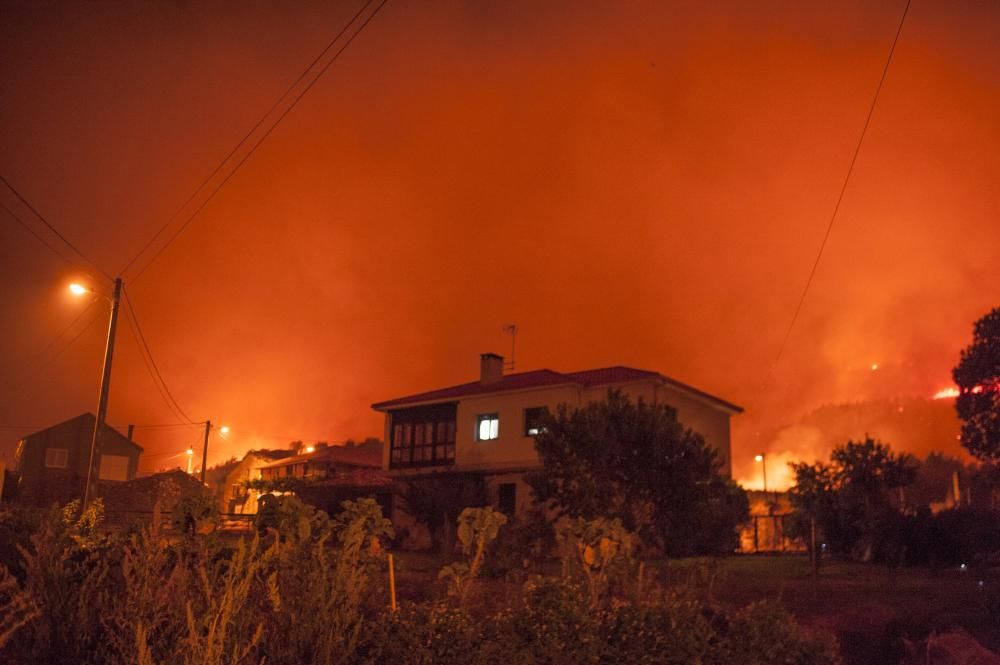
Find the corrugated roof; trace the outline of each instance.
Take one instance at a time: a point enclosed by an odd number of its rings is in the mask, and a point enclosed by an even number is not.
[[[742,412],[742,408],[715,396],[653,371],[619,366],[565,373],[561,373],[546,369],[509,375],[494,383],[486,384],[476,381],[372,404],[374,410],[384,410],[421,403],[444,402],[477,395],[565,384],[571,384],[587,387],[618,384],[653,379],[708,400],[727,410]]]

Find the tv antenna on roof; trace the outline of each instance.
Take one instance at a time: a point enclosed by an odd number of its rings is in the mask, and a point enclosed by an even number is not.
[[[516,336],[519,330],[516,323],[512,323],[504,326],[502,330],[504,334],[509,334],[511,337],[511,352],[510,359],[505,364],[505,371],[514,372],[515,366]]]

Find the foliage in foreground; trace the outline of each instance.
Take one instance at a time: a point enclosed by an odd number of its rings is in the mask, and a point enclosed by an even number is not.
[[[487,665],[536,664],[559,665],[630,663],[645,665],[729,664],[752,665],[821,665],[840,663],[835,643],[830,636],[803,631],[780,605],[769,603],[755,604],[734,612],[709,607],[693,600],[668,595],[650,603],[616,603],[600,610],[590,607],[586,590],[564,580],[545,578],[527,583],[523,601],[495,615],[476,617],[446,604],[405,605],[398,614],[386,613],[374,621],[361,648],[358,662],[375,665],[404,663],[418,665]]]
[[[344,502],[342,512],[333,519],[288,496],[273,508],[275,520],[260,534],[227,548],[213,535],[190,535],[170,541],[153,529],[116,538],[93,533],[90,519],[47,519],[23,551],[25,583],[0,573],[0,656],[4,663],[184,665],[258,664],[377,665],[381,664],[474,665],[660,663],[744,663],[831,664],[840,662],[831,637],[802,630],[779,605],[759,604],[733,611],[699,599],[696,594],[656,589],[641,593],[642,565],[632,555],[633,536],[618,521],[574,521],[559,534],[567,558],[561,578],[532,577],[524,586],[523,598],[498,610],[469,606],[462,588],[448,600],[403,606],[397,613],[387,609],[384,550],[393,530],[375,501]],[[485,507],[462,514],[457,531],[469,561],[459,577],[466,590],[492,552],[490,545],[504,526],[505,516]]]

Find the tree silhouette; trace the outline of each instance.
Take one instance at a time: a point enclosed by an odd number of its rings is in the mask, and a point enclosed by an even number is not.
[[[995,308],[974,324],[974,334],[972,343],[962,351],[961,359],[952,372],[953,378],[960,391],[955,403],[957,413],[962,422],[961,443],[975,457],[988,462],[1000,462],[1000,308]]]
[[[915,478],[918,463],[909,455],[893,453],[888,445],[868,436],[862,441],[850,441],[835,448],[831,455],[831,463],[794,463],[790,465],[797,481],[790,491],[792,503],[801,519],[798,525],[801,534],[809,519],[815,519],[833,550],[845,554],[852,553],[863,559],[871,558],[876,541],[898,511],[890,497],[892,490],[909,485]]]
[[[561,404],[555,416],[547,416],[535,443],[544,468],[526,477],[537,498],[563,515],[593,519],[599,517],[620,519],[627,529],[639,533],[647,543],[659,545],[672,555],[731,552],[736,546],[736,526],[747,518],[748,506],[744,490],[719,474],[721,465],[714,450],[707,445],[701,435],[682,426],[673,407],[662,404],[633,403],[619,390],[609,390],[606,399],[575,410]]]

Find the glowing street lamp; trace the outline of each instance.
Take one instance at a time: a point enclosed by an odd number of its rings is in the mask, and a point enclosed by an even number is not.
[[[759,453],[754,458],[755,462],[760,463],[762,467],[763,481],[763,491],[766,492],[767,491],[766,478],[766,455],[763,453]]]
[[[88,288],[78,283],[71,283],[68,288],[71,293],[76,296],[81,296],[91,291]]]
[[[231,431],[229,427],[227,426],[222,426],[220,429],[220,433],[223,435],[228,435]]]

